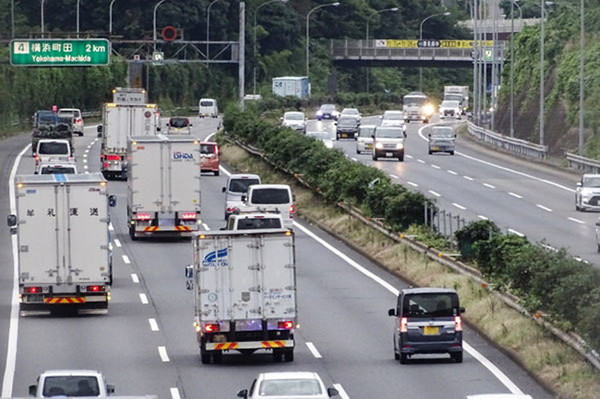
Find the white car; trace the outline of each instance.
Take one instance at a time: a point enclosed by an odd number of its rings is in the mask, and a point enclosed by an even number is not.
[[[596,210],[600,210],[600,174],[584,174],[581,179],[577,184],[575,196],[575,208],[577,211]]]
[[[361,119],[361,115],[358,109],[354,108],[344,108],[341,112],[340,117],[346,116],[353,117],[360,123]]]
[[[380,125],[380,126],[385,127],[402,127],[404,132],[406,130],[406,126],[404,117],[404,113],[401,111],[389,110],[384,112]]]
[[[304,133],[306,130],[306,118],[304,112],[299,112],[291,111],[289,112],[285,112],[283,117],[280,118],[282,122],[282,126],[291,128],[297,131]]]
[[[461,119],[462,112],[459,101],[451,100],[443,100],[439,107],[439,111],[440,119],[444,119],[448,117],[451,118]]]
[[[325,131],[312,131],[306,133],[306,136],[323,142],[323,143],[326,147],[331,149],[334,146],[333,141],[330,137],[329,133]]]
[[[50,159],[49,161],[39,164],[35,169],[34,174],[77,174],[77,169],[75,161],[65,161],[58,159]]]
[[[313,372],[271,372],[267,373],[261,373],[252,383],[250,389],[238,390],[237,397],[248,399],[295,399],[299,398],[314,399],[327,399],[331,397],[340,395],[335,388],[326,388],[323,382],[317,373]]]
[[[73,118],[73,132],[79,134],[79,136],[83,136],[84,128],[84,123],[82,115],[80,109],[70,108],[62,108],[58,110],[58,115],[62,117],[63,116],[69,116]]]
[[[373,143],[373,139],[372,137],[374,134],[376,126],[374,125],[361,125],[359,128],[356,144],[356,153],[360,154],[364,152],[372,153]]]

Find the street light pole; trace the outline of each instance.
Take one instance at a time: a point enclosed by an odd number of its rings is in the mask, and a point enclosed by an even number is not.
[[[15,23],[14,18],[15,20],[14,9],[14,0],[11,0],[11,29],[12,37],[14,40],[15,34]]]
[[[367,45],[369,38],[369,26],[370,20],[373,16],[378,14],[381,13],[390,11],[391,12],[396,12],[399,10],[398,7],[391,7],[393,8],[381,9],[383,10],[378,10],[367,17],[366,27],[365,44],[366,45]],[[368,93],[369,91],[369,81],[370,69],[367,65],[367,74],[366,87]]]
[[[310,15],[315,11],[318,9],[325,7],[332,6],[338,6],[341,4],[338,2],[333,2],[335,3],[323,4],[315,7],[308,12],[306,18],[306,75],[309,81],[310,81],[309,70],[309,34],[310,30],[309,26],[310,22]]]
[[[43,32],[44,34],[44,4],[45,0],[41,0],[41,29],[42,37],[44,37]]]
[[[206,57],[207,67],[210,58],[209,55],[209,40],[210,20],[210,9],[214,3],[215,4],[218,0],[213,0],[209,5],[207,8],[207,18],[206,39]]]
[[[545,98],[544,89],[544,33],[545,35],[544,28],[545,6],[545,0],[541,0],[541,16],[540,49],[540,102],[539,107],[540,131],[539,144],[544,146],[544,113],[545,115],[544,106],[544,96]]]
[[[278,2],[286,3],[290,0],[270,0],[261,4],[255,9],[253,19],[253,55],[255,64],[253,72],[253,94],[256,94],[256,84],[257,70],[256,66],[257,60],[257,33],[256,35],[257,18],[258,12],[260,8],[274,2]]]
[[[109,34],[112,34],[113,29],[112,20],[112,15],[113,5],[116,0],[111,0],[110,4],[109,5]]]
[[[161,0],[155,5],[153,15],[153,48],[154,52],[156,52],[156,48],[157,34],[156,29],[157,31],[156,22],[156,16],[158,7],[164,2],[167,0]]]
[[[440,16],[446,16],[450,15],[450,12],[443,12],[445,13],[440,13],[431,15],[423,19],[420,24],[419,31],[419,41],[422,42],[423,38],[423,24],[428,20],[435,17]],[[422,91],[422,67],[419,67],[419,91]]]
[[[76,28],[77,38],[79,38],[80,26],[80,0],[77,0],[76,5]]]
[[[578,149],[578,155],[583,157],[584,135],[584,48],[584,4],[584,0],[580,0],[580,72],[580,86],[579,101],[580,99],[579,108],[579,126]]]

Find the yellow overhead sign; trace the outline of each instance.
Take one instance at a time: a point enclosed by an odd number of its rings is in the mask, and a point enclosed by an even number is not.
[[[435,39],[419,40],[404,40],[386,39],[384,40],[380,39],[375,41],[376,43],[376,47],[382,48],[473,48],[474,40],[439,40]],[[479,41],[477,46],[488,47],[493,47],[493,41],[489,40]]]

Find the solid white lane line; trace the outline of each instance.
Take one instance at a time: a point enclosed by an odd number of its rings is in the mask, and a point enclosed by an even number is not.
[[[495,189],[496,187],[492,185],[487,183],[483,183],[484,186],[492,189]]]
[[[468,176],[464,176],[462,177],[470,181],[473,181],[474,179]]]
[[[117,247],[121,247],[121,243],[119,239],[114,239],[114,242]]]
[[[208,231],[210,230],[209,226],[205,223],[202,223],[203,228]]]
[[[452,204],[452,205],[462,210],[466,210],[466,207],[463,206],[459,204],[455,203]]]
[[[123,258],[124,263],[128,264],[132,263],[131,262],[127,255],[122,255],[122,260]]]
[[[514,197],[521,199],[523,198],[522,196],[512,192],[508,192],[508,194]]]
[[[155,319],[153,318],[149,318],[151,319],[148,319],[150,325],[151,331],[159,331],[159,328],[157,323]]]
[[[539,204],[536,204],[537,207],[544,210],[548,212],[552,212],[552,209],[551,209]]]
[[[131,276],[133,282],[135,283],[139,283],[140,281],[138,275],[136,273],[132,273]]]
[[[167,348],[163,346],[159,346],[158,349],[158,351],[162,361],[165,362],[169,362],[170,360],[167,353],[166,349]]]
[[[12,393],[16,366],[16,361],[19,323],[19,304],[18,300],[19,286],[18,275],[19,277],[18,264],[18,243],[16,234],[12,234],[11,237],[13,264],[13,285],[9,327],[8,336],[8,342],[6,356],[6,364],[3,377],[1,397],[11,397]],[[9,201],[11,214],[17,214],[16,207],[16,200],[14,180],[17,172],[18,166],[25,152],[30,149],[30,143],[17,155],[14,162],[8,179],[9,191]]]
[[[419,185],[416,183],[409,181],[407,181],[407,185],[408,184],[414,187],[418,187]]]
[[[343,260],[359,272],[368,277],[386,289],[395,296],[397,297],[400,291],[383,279],[371,272],[331,245],[316,235],[294,219],[293,225],[319,243],[331,252]],[[491,362],[487,361],[485,362],[479,359],[486,359],[463,340],[463,347],[468,353],[473,355],[477,359],[509,389],[513,393],[520,393],[521,391],[503,374]],[[340,392],[340,396],[344,397],[341,389],[334,385]]]
[[[172,387],[171,389],[170,387],[170,391],[171,397],[173,399],[181,399],[181,397],[178,388],[174,387]]]
[[[452,170],[448,170],[448,174],[449,173],[453,175],[458,175],[458,173]]]
[[[437,197],[441,197],[441,194],[438,193],[432,190],[428,190],[428,192]]]
[[[586,223],[582,221],[571,217],[570,217],[567,219],[577,223],[582,224]]]
[[[391,177],[397,179],[398,177],[398,176],[391,174],[388,175]]]
[[[312,342],[306,342],[306,345],[315,358],[322,358],[322,356],[318,351],[315,346]]]
[[[435,168],[436,169],[440,169],[442,168],[437,165],[432,164],[431,167]]]
[[[524,237],[525,235],[513,229],[510,229],[509,227],[508,232],[516,235],[517,235],[521,237]]]
[[[341,384],[333,384],[333,386],[338,392],[340,397],[344,399],[350,399],[349,395],[348,395],[344,389]]]
[[[114,227],[113,227],[112,223],[109,223],[108,229],[110,230],[108,231],[114,231]]]
[[[427,163],[425,161],[421,159],[417,159],[418,162],[423,164]]]
[[[486,216],[480,215],[478,215],[478,219],[479,218],[483,220],[489,220]]]
[[[147,294],[141,293],[140,292],[139,296],[142,303],[143,304],[147,304],[149,303],[146,295]]]

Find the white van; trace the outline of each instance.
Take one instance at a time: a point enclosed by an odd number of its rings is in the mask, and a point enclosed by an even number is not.
[[[52,161],[65,161],[70,162],[74,160],[73,155],[73,150],[68,140],[58,139],[42,139],[38,141],[35,156],[34,155],[36,170],[40,164]]]
[[[294,198],[290,186],[285,184],[258,184],[254,185],[250,185],[246,194],[241,197],[243,205],[239,209],[240,213],[268,213],[273,212],[281,215],[284,224],[284,228],[292,228],[295,211]]]
[[[199,102],[199,117],[201,118],[206,117],[210,117],[217,118],[219,113],[218,108],[217,101],[214,99],[206,98],[202,98]]]

